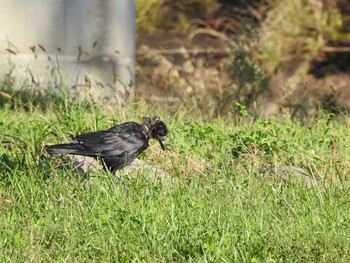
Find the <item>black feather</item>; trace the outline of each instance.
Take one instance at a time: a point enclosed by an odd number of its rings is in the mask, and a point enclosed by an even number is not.
[[[153,118],[147,117],[141,125],[135,122],[129,122],[118,125],[111,128],[109,130],[85,133],[77,136],[75,140],[70,143],[53,145],[46,148],[46,151],[50,154],[67,154],[80,155],[94,157],[101,157],[107,168],[113,173],[117,170],[121,169],[130,164],[149,146],[148,141],[152,138],[158,139],[163,149],[165,148],[164,140],[167,133],[167,129],[164,123],[157,117]]]

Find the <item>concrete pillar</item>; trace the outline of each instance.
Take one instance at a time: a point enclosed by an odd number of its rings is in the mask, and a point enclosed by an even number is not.
[[[89,0],[0,0],[0,84],[12,77],[14,89],[24,88],[35,89],[53,88],[60,83],[57,66],[60,66],[64,82],[69,89],[72,95],[77,94],[83,97],[91,97],[99,102],[107,100],[112,103],[125,99],[133,91],[134,85],[135,30],[134,7],[134,1],[126,0],[105,0],[101,1]]]

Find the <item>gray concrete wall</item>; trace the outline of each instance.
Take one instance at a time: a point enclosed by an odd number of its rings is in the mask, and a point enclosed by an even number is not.
[[[58,73],[56,57],[58,59],[64,82],[71,92],[80,96],[91,96],[98,101],[107,100],[111,102],[120,101],[133,92],[134,73],[135,36],[134,1],[125,0],[0,0],[0,84],[10,75],[14,79],[14,88],[42,89],[55,87],[60,81]]]

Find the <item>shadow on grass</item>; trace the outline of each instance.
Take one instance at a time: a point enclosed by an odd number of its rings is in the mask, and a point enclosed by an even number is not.
[[[11,159],[9,155],[5,153],[1,153],[3,154],[0,154],[0,170],[4,173],[2,174],[13,171],[18,164],[18,162]],[[0,177],[2,180],[3,178],[3,176]]]

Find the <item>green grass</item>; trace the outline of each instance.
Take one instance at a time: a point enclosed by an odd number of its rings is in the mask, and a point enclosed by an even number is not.
[[[282,119],[249,121],[244,119],[233,120],[217,119],[207,121],[180,107],[175,109],[148,107],[139,102],[114,111],[103,109],[93,105],[61,102],[44,107],[34,106],[29,102],[16,103],[8,98],[1,103],[0,114],[0,138],[3,142],[0,146],[0,261],[24,262],[29,261],[108,262],[112,261],[159,262],[348,262],[350,258],[350,212],[349,191],[350,151],[349,118],[345,115],[342,122],[326,114],[319,114],[318,118],[303,124],[292,120],[287,112]],[[92,172],[88,176],[72,174],[69,170],[54,168],[56,160],[43,155],[42,149],[44,145],[66,140],[82,132],[107,128],[116,123],[138,119],[151,113],[160,115],[169,126],[168,150],[163,154],[155,141],[141,158],[158,165],[168,173],[164,182],[149,174],[134,174],[119,181],[106,172]],[[272,172],[273,168],[285,166],[301,167],[316,183],[312,188],[295,174],[289,173],[290,180],[284,181]]]
[[[135,5],[136,25],[138,30],[142,29],[147,30],[153,30],[158,26],[160,25],[164,15],[162,11],[162,6],[164,5],[165,1],[166,0],[136,0]]]

